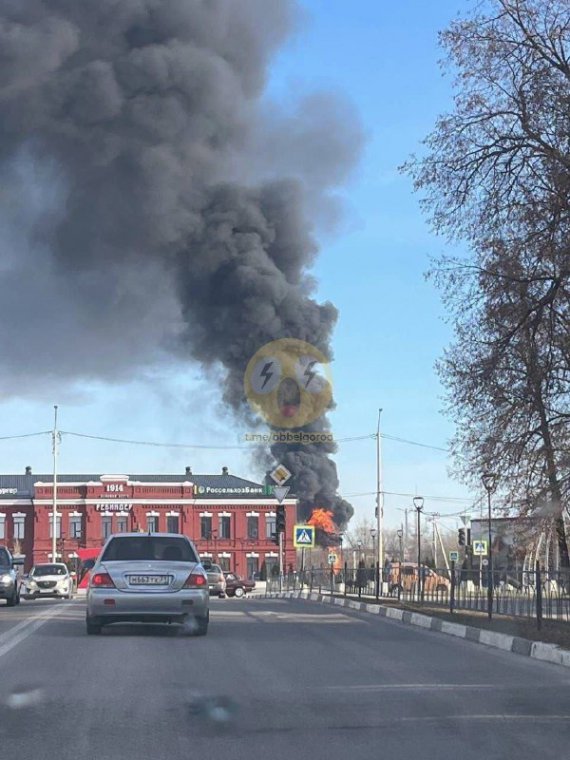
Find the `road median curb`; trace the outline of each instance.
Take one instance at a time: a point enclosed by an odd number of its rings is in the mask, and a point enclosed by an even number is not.
[[[255,598],[274,599],[278,598],[291,599],[300,599],[338,606],[366,613],[379,615],[400,622],[464,639],[490,647],[570,668],[570,650],[563,649],[557,645],[538,641],[534,641],[477,627],[447,621],[420,613],[405,611],[401,609],[380,604],[375,605],[341,597],[334,597],[307,591],[295,592],[270,592]]]

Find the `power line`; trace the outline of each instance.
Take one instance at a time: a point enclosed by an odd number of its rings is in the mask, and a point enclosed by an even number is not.
[[[423,443],[381,433],[381,437],[387,440],[403,443],[415,446],[429,449],[447,453],[450,453],[450,450],[442,447]]]
[[[225,450],[250,448],[252,447],[239,445],[231,446],[219,446],[195,444],[170,443],[123,439],[104,436],[99,436],[68,431],[61,431],[62,435],[66,435],[80,438],[131,445],[145,446],[165,448],[187,448]]]
[[[51,435],[53,431],[42,431],[40,432],[23,434],[7,436],[0,436],[0,440],[10,440],[28,438],[32,437],[36,437],[46,435]]]
[[[471,498],[440,496],[429,496],[427,495],[423,498],[431,500],[454,503],[457,502],[467,502],[472,504],[476,501]],[[369,492],[351,493],[345,494],[347,498],[354,498],[364,496],[369,496],[376,495],[376,491],[371,491]],[[384,495],[400,496],[413,498],[419,494],[383,491]]]
[[[251,449],[253,445],[259,445],[262,441],[255,441],[247,445],[215,445],[184,443],[170,443],[164,442],[123,439],[106,436],[100,436],[70,431],[61,431],[61,435],[67,435],[80,438],[131,445],[146,446],[164,448],[188,448],[210,450],[246,450]],[[376,434],[367,434],[369,435],[356,436],[347,438],[332,440],[331,443],[346,443],[368,439],[373,439]],[[328,431],[321,431],[324,433],[330,432]],[[273,442],[268,441],[269,444]]]
[[[188,443],[173,443],[127,439],[123,439],[107,436],[101,436],[70,431],[60,431],[65,435],[108,442],[119,443],[130,445],[138,445],[168,448],[189,448],[219,450],[242,450],[249,449],[255,444],[264,443],[264,441],[253,441],[248,445],[212,445]],[[447,449],[386,434],[380,434],[381,438],[388,440],[407,444],[444,452],[449,453]],[[332,439],[330,443],[337,444],[342,444],[365,440],[373,440],[377,438],[377,433],[370,433],[361,435],[342,438]],[[272,443],[272,441],[267,441],[267,443]],[[325,433],[330,431],[321,431]]]

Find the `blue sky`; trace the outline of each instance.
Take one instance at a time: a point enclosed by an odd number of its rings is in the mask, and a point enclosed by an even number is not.
[[[444,447],[453,429],[441,413],[442,391],[432,365],[450,339],[438,293],[424,277],[431,256],[441,254],[445,244],[430,233],[408,179],[396,170],[431,128],[437,115],[451,107],[451,82],[440,74],[437,32],[472,4],[464,0],[404,0],[400,3],[333,0],[304,0],[306,16],[301,29],[280,52],[272,68],[268,91],[272,97],[282,101],[303,90],[330,89],[344,93],[356,107],[368,137],[363,159],[343,193],[345,217],[335,235],[321,236],[321,254],[314,271],[319,281],[318,297],[334,301],[341,313],[334,339],[334,383],[337,408],[332,417],[337,438],[374,433],[378,408],[383,407],[382,426],[384,433]],[[0,437],[51,428],[54,402],[60,405],[60,428],[98,435],[150,441],[209,443],[222,446],[237,443],[239,431],[221,408],[217,393],[195,368],[188,372],[165,371],[115,387],[94,384],[62,393],[60,398],[11,399],[0,404]],[[60,466],[61,471],[181,472],[190,463],[195,472],[217,472],[226,464],[237,474],[255,477],[246,453],[238,450],[192,450],[130,446],[63,437]],[[455,497],[457,501],[426,500],[426,510],[452,513],[467,506],[470,493],[447,477],[447,458],[443,452],[384,441],[384,488],[389,492]],[[375,490],[375,441],[369,440],[341,445],[337,458],[343,496]],[[51,469],[51,442],[47,437],[1,442],[2,472],[21,472],[28,463],[38,472]],[[401,521],[401,508],[411,506],[411,497],[386,495],[386,523],[393,525]],[[374,496],[353,497],[358,516],[373,518]]]

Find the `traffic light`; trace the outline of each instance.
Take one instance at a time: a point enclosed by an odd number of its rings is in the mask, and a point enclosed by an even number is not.
[[[271,534],[271,540],[274,544],[279,545],[279,534],[275,532],[274,532],[272,533]]]
[[[277,507],[276,518],[276,533],[278,539],[279,533],[285,533],[286,527],[285,512],[285,508],[282,504]]]
[[[465,529],[461,527],[458,531],[458,545],[461,546],[465,546],[466,544],[466,540]]]

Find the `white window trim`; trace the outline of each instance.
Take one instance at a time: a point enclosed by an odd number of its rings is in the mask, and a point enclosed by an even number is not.
[[[269,512],[267,513],[266,514],[266,518],[269,517],[273,518],[276,517],[276,512]]]
[[[131,513],[126,511],[121,511],[123,512],[115,512],[114,514],[118,517],[126,517],[130,516]]]
[[[12,517],[15,518],[24,518],[28,515],[26,513],[18,512],[17,513],[13,513]]]
[[[209,512],[202,512],[198,515],[202,518],[203,517],[213,517],[213,513]]]
[[[75,511],[70,513],[69,512],[69,517],[72,518],[82,517],[83,516],[82,513]]]
[[[49,519],[51,523],[53,520],[53,512],[50,512],[49,515]],[[60,512],[56,512],[56,518],[58,517],[62,517],[63,515],[64,514]]]
[[[248,512],[247,514],[246,512],[246,517],[259,517],[261,513],[257,512]]]
[[[146,512],[146,516],[149,517],[159,517],[160,515],[160,513],[156,511],[148,511],[150,512]]]
[[[223,552],[218,555],[221,558],[231,558],[231,553],[227,552]]]
[[[225,512],[218,513],[218,516],[221,517],[232,517],[232,513],[231,512],[227,512],[223,511]]]
[[[62,558],[62,554],[57,552],[56,553],[55,558],[56,556],[56,562],[58,558]],[[53,556],[51,552],[47,554],[48,558],[51,558]]]
[[[112,512],[102,512],[98,514],[102,515],[100,516],[103,517],[112,517],[114,513]]]
[[[278,553],[274,552],[266,552],[265,555],[265,557],[272,558],[276,558],[278,557]]]
[[[180,516],[180,512],[176,511],[171,511],[166,513],[166,517],[178,517]]]
[[[259,558],[259,554],[255,552],[250,552],[246,554],[247,559],[248,558]]]
[[[201,557],[208,558],[213,558],[213,554],[209,552],[201,552],[200,555]]]

